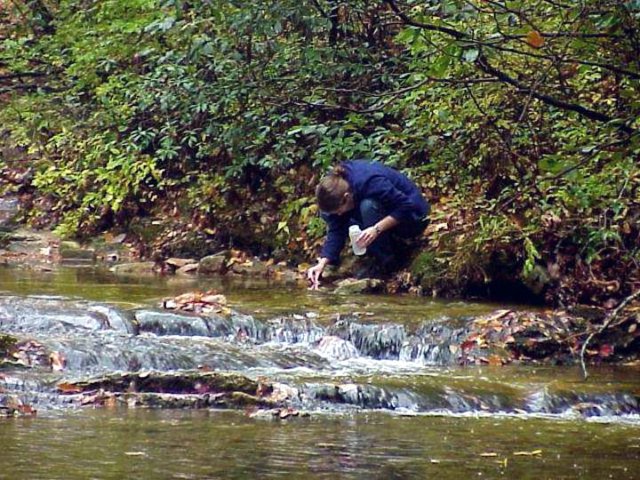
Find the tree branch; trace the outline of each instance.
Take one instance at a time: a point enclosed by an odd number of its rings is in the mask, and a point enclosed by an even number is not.
[[[30,78],[47,76],[48,74],[47,73],[39,72],[23,72],[19,73],[15,73],[4,75],[0,75],[0,81],[17,79],[20,78],[30,77],[32,77]]]
[[[322,7],[317,0],[311,0],[311,2],[322,16],[327,19],[329,19],[329,15],[327,13]]]
[[[640,297],[640,289],[639,289],[624,299],[607,317],[604,323],[598,330],[591,333],[583,343],[580,354],[580,361],[585,381],[588,377],[584,356],[587,348],[590,342],[595,336],[600,334],[610,326],[613,321],[629,303]]]
[[[467,34],[448,27],[429,24],[419,22],[411,18],[402,11],[394,0],[385,0],[396,15],[403,20],[405,24],[432,31],[441,32],[460,40],[472,38]]]
[[[640,77],[638,73],[605,64],[575,60],[565,60],[554,57],[529,53],[473,39],[467,33],[458,31],[452,28],[429,24],[414,20],[401,10],[395,0],[385,0],[396,15],[407,25],[427,30],[440,32],[450,36],[457,40],[461,40],[473,43],[477,45],[523,55],[537,57],[556,62],[576,63],[600,67],[636,78]],[[476,65],[486,73],[494,76],[503,82],[511,85],[541,101],[559,108],[575,112],[590,119],[603,122],[612,122],[614,118],[602,113],[577,104],[567,102],[540,92],[529,87],[489,64],[485,56],[480,55],[476,61]],[[628,134],[632,134],[637,131],[627,125],[620,125],[619,129]]]
[[[614,118],[602,113],[588,108],[578,104],[570,103],[532,89],[528,86],[510,76],[506,73],[497,69],[490,64],[484,55],[480,55],[476,61],[476,65],[484,72],[494,76],[502,81],[515,87],[522,92],[530,94],[531,96],[548,104],[566,110],[572,111],[590,119],[605,122],[612,122]],[[637,131],[627,125],[622,125],[617,128],[628,134],[632,134]]]

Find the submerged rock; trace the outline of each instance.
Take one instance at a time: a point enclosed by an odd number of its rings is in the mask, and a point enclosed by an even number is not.
[[[116,274],[151,274],[155,272],[155,268],[156,266],[154,262],[135,262],[133,263],[127,263],[113,266],[109,269]]]
[[[79,243],[72,241],[64,241],[60,243],[59,249],[59,253],[62,261],[70,262],[77,261],[86,261],[90,262],[94,261],[96,254],[95,249],[81,246]]]
[[[269,397],[274,388],[269,384],[256,381],[240,375],[225,373],[192,371],[174,372],[164,372],[147,371],[111,374],[79,381],[65,382],[58,384],[58,390],[61,394],[70,396],[78,405],[121,405],[129,407],[172,408],[240,408],[249,407],[274,408],[280,406],[280,402]]]
[[[334,293],[343,295],[381,292],[384,288],[384,282],[379,279],[368,278],[360,279],[354,279],[348,278],[337,283],[337,287]]]
[[[45,297],[29,297],[25,298],[12,296],[0,297],[0,328],[7,332],[31,333],[42,332],[50,335],[65,332],[82,331],[114,330],[133,333],[134,329],[126,314],[106,305],[92,304],[84,302],[75,302],[57,298]]]
[[[231,267],[231,271],[236,274],[253,276],[260,277],[265,277],[269,275],[271,271],[270,265],[262,261],[257,258],[252,259],[244,262],[237,262],[233,263]]]
[[[352,342],[343,339],[336,336],[325,336],[320,341],[317,347],[317,351],[324,356],[338,360],[344,360],[357,357],[359,356],[359,352]]]
[[[227,252],[221,252],[214,255],[206,256],[199,261],[197,272],[201,274],[220,274],[226,272],[226,266],[228,254]]]

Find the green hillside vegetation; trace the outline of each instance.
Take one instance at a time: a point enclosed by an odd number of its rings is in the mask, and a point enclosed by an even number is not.
[[[489,295],[503,284],[523,284],[552,303],[601,303],[626,297],[640,286],[640,119],[640,0],[546,0],[306,1],[251,2],[208,0],[13,0],[3,12],[0,57],[0,101],[1,169],[3,195],[18,194],[26,208],[23,221],[37,227],[52,226],[65,236],[88,237],[108,230],[138,233],[146,219],[163,220],[143,249],[146,255],[180,254],[192,249],[212,250],[227,245],[294,263],[314,260],[324,227],[314,206],[313,187],[322,173],[343,159],[374,158],[404,171],[420,185],[435,206],[422,250],[412,267],[413,282],[441,295]]]

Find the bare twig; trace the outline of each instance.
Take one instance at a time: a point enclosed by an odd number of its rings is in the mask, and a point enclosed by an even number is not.
[[[628,304],[638,298],[640,298],[640,288],[624,299],[607,317],[605,321],[599,329],[591,333],[586,339],[582,346],[580,354],[580,360],[584,378],[585,380],[588,378],[588,374],[585,362],[585,353],[588,346],[591,341],[595,336],[600,334],[610,326],[611,324]]]
[[[583,116],[593,120],[604,122],[610,122],[615,120],[613,117],[581,105],[562,100],[535,90],[504,72],[496,68],[490,64],[485,56],[481,55],[476,62],[479,68],[485,72],[516,88],[522,93],[527,93],[535,98],[553,106],[578,113]],[[627,125],[623,124],[618,127],[622,132],[629,134],[637,133],[635,129]]]
[[[494,76],[502,82],[516,87],[519,91],[550,105],[566,110],[572,111],[590,119],[602,122],[610,122],[617,119],[605,114],[578,104],[565,101],[559,98],[538,91],[490,64],[486,56],[481,54],[476,61],[476,66],[486,73]],[[573,60],[568,60],[553,56],[533,54],[526,54],[520,50],[508,48],[475,39],[465,32],[459,31],[449,27],[431,24],[415,20],[401,10],[395,0],[386,0],[392,10],[405,24],[427,30],[441,32],[457,40],[467,42],[488,48],[530,56],[540,57],[557,62],[582,64],[584,62]],[[603,64],[597,64],[602,68],[607,68],[617,72],[636,77],[638,73]],[[619,130],[627,134],[635,134],[637,130],[625,124],[618,126]]]

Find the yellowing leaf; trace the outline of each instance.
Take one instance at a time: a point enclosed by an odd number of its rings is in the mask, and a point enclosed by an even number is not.
[[[82,389],[75,385],[71,383],[67,382],[62,382],[57,385],[58,390],[63,393],[70,394],[82,393]]]
[[[63,356],[58,352],[52,352],[49,356],[49,362],[51,367],[54,372],[56,372],[64,370],[65,360]]]
[[[540,455],[542,454],[542,450],[536,450],[532,451],[518,451],[513,453],[514,456],[535,456]]]
[[[544,39],[541,34],[537,31],[533,30],[528,33],[526,39],[527,43],[531,46],[535,48],[541,48],[544,44]]]

